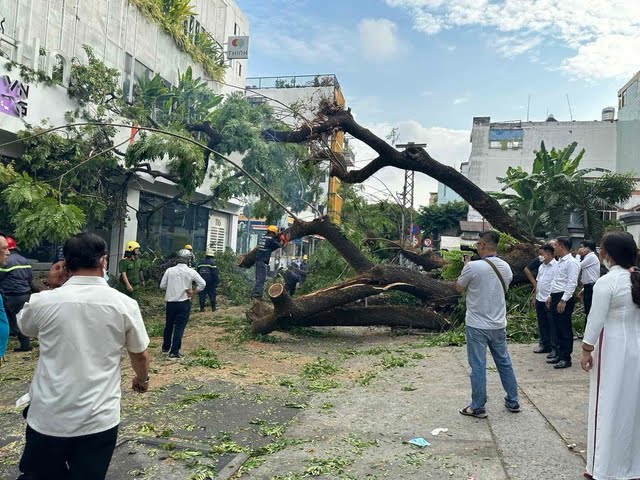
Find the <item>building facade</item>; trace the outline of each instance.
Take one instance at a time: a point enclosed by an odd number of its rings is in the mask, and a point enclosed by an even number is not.
[[[293,127],[303,124],[304,119],[311,120],[315,117],[318,107],[323,100],[345,107],[345,100],[338,79],[334,74],[313,75],[270,77],[255,77],[247,78],[246,94],[250,103],[269,103],[274,109],[279,118]],[[340,131],[332,135],[328,143],[328,148],[331,153],[325,152],[327,169],[327,174],[323,183],[323,189],[325,196],[315,208],[322,213],[328,214],[335,223],[340,223],[340,219],[342,207],[342,199],[338,193],[340,182],[338,178],[329,176],[330,161],[338,161],[346,168],[354,165],[355,157],[349,146],[343,132]],[[299,114],[294,115],[293,110]]]
[[[77,107],[66,94],[72,58],[85,62],[84,44],[90,46],[94,54],[108,66],[118,69],[125,98],[131,97],[136,80],[160,75],[167,86],[177,84],[179,76],[191,66],[194,78],[202,78],[215,93],[228,94],[244,90],[247,60],[227,60],[223,83],[214,81],[200,64],[153,20],[136,7],[138,0],[4,0],[1,14],[4,18],[0,35],[0,50],[6,59],[51,74],[56,67],[62,71],[62,86],[28,85],[21,83],[15,87],[16,71],[10,72],[0,58],[0,70],[5,88],[0,103],[0,141],[13,139],[26,123],[36,125],[47,119],[53,125],[65,125],[64,113]],[[142,218],[144,225],[139,225],[137,211],[160,203],[176,195],[176,187],[169,182],[140,174],[130,184],[126,194],[129,212],[112,230],[107,239],[110,247],[110,267],[114,269],[127,241],[134,239],[167,253],[190,243],[198,251],[210,246],[218,250],[229,247],[235,250],[237,239],[237,221],[241,206],[239,202],[230,201],[223,209],[215,210],[194,204],[168,203],[151,218]],[[184,21],[184,35],[191,39],[205,35],[222,50],[229,36],[249,34],[248,20],[233,0],[193,0],[194,14]],[[199,188],[191,200],[196,202],[209,194],[212,187],[209,180]],[[7,157],[21,155],[19,145],[2,152]],[[131,133],[124,128],[117,137],[126,139]],[[152,166],[160,170],[167,170],[162,161]]]
[[[596,168],[617,171],[617,122],[613,119],[598,121],[557,121],[551,116],[544,122],[521,121],[491,122],[491,117],[474,117],[471,138],[472,147],[470,152],[468,178],[486,192],[500,191],[502,186],[498,179],[504,176],[509,167],[520,167],[530,172],[535,156],[534,151],[539,150],[542,141],[548,150],[565,148],[573,142],[577,142],[577,151],[585,148],[585,154],[580,166],[585,169]],[[483,220],[482,216],[471,207],[468,216],[468,220],[476,222]],[[599,171],[592,174],[599,175]]]
[[[447,204],[447,203],[459,201],[464,201],[461,196],[452,189],[443,183],[438,181],[437,204],[440,205]],[[463,162],[460,166],[459,171],[462,175],[468,178],[469,172],[469,162]]]

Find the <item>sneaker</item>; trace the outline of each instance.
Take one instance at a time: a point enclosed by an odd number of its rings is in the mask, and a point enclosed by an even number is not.
[[[183,358],[184,357],[180,354],[170,354],[169,357],[170,360],[179,360]]]
[[[511,406],[505,403],[505,407],[511,412],[513,413],[517,413],[521,411],[520,407],[521,406],[517,403]]]
[[[168,350],[164,350],[164,349],[160,352],[164,355],[167,355],[171,352]]]

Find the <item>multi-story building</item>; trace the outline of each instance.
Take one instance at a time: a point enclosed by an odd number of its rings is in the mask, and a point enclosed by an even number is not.
[[[250,103],[269,103],[274,109],[279,118],[293,127],[302,125],[306,121],[312,121],[321,101],[328,101],[344,107],[345,100],[337,77],[333,74],[319,74],[315,75],[268,77],[253,77],[247,78],[246,96]],[[339,131],[331,136],[327,143],[328,151],[319,153],[326,162],[327,169],[322,184],[324,195],[314,207],[317,212],[328,214],[334,222],[340,223],[342,204],[342,199],[338,193],[340,182],[338,178],[329,175],[330,162],[339,162],[346,168],[354,165],[355,157],[343,132]],[[313,213],[310,211],[301,213],[301,218],[312,217]],[[256,238],[246,244],[251,247]],[[256,235],[248,231],[248,235]]]
[[[626,212],[618,218],[640,243],[640,72],[638,72],[619,90],[618,95],[617,159],[617,167],[619,171],[634,171],[639,180],[633,198],[626,204]]]
[[[490,117],[474,117],[471,138],[472,146],[469,161],[469,179],[486,192],[499,191],[502,187],[498,179],[504,176],[509,167],[520,167],[530,172],[535,156],[534,151],[539,149],[543,141],[547,150],[565,148],[573,142],[577,142],[577,150],[585,149],[585,154],[581,163],[581,169],[598,168],[617,172],[616,153],[617,124],[611,114],[610,108],[603,109],[603,119],[599,121],[557,121],[551,114],[545,122],[515,121],[491,122]],[[468,221],[482,222],[483,218],[475,209],[469,208]],[[607,213],[607,219],[616,219],[616,212]],[[600,171],[592,175],[601,175]]]
[[[458,201],[464,201],[461,196],[452,189],[443,183],[438,181],[437,204],[440,205],[446,204],[448,203]],[[462,175],[468,178],[469,172],[469,162],[463,162],[460,166],[459,171]]]
[[[247,60],[228,60],[223,83],[214,81],[207,73],[205,66],[197,61],[137,5],[144,5],[138,0],[77,0],[62,2],[55,0],[3,0],[0,48],[5,58],[51,74],[55,66],[62,69],[62,86],[19,85],[25,89],[4,96],[0,106],[13,111],[0,109],[0,140],[11,138],[27,123],[35,125],[46,119],[55,126],[65,124],[64,113],[76,107],[66,94],[64,85],[68,85],[71,58],[85,59],[83,45],[90,46],[96,56],[108,66],[117,68],[121,73],[121,83],[125,97],[131,97],[136,80],[160,74],[167,85],[176,84],[180,73],[191,67],[194,77],[204,79],[213,91],[224,94],[244,90]],[[190,242],[197,251],[211,246],[219,250],[236,246],[238,216],[241,205],[237,202],[228,202],[224,208],[213,210],[207,207],[173,202],[164,206],[143,229],[138,223],[136,211],[142,207],[155,205],[176,195],[175,185],[140,174],[128,187],[127,200],[130,209],[128,218],[115,225],[109,237],[111,265],[115,266],[127,240],[137,239],[143,243],[153,239],[156,246],[167,252]],[[233,0],[193,0],[194,14],[184,21],[184,36],[194,40],[205,35],[221,49],[229,36],[248,35],[248,20]],[[192,200],[204,198],[211,190],[211,184],[201,186]],[[7,71],[4,62],[0,61],[0,75],[7,75],[10,81],[16,80],[16,73]],[[8,157],[20,155],[20,148],[2,151]],[[162,161],[153,166],[163,170]],[[123,131],[124,138],[130,134]]]

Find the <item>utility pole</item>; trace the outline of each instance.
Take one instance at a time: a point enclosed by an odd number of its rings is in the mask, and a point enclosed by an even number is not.
[[[404,186],[401,199],[402,201],[402,231],[401,240],[407,238],[405,215],[408,210],[409,214],[409,224],[412,229],[413,224],[414,189],[415,171],[405,170],[405,175]],[[405,149],[413,147],[427,147],[426,143],[417,144],[413,142],[409,142],[405,144],[396,144],[395,147]]]

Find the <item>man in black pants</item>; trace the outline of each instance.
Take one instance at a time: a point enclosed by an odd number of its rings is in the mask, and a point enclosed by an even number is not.
[[[575,305],[573,295],[578,283],[578,278],[580,271],[580,263],[571,255],[571,241],[569,237],[561,236],[556,239],[555,246],[555,254],[559,259],[554,279],[551,286],[551,292],[545,303],[552,313],[558,347],[557,356],[547,359],[547,363],[554,364],[554,368],[559,369],[571,367],[571,356],[573,349],[573,340],[572,315]]]
[[[26,335],[38,338],[40,355],[30,389],[30,404],[26,413],[26,442],[19,466],[22,473],[18,480],[58,480],[81,479],[101,480],[105,478],[116,443],[120,414],[122,349],[126,348],[135,374],[132,381],[132,389],[140,393],[147,391],[149,384],[149,355],[147,349],[149,340],[137,302],[109,286],[103,278],[107,264],[108,252],[106,242],[95,233],[82,233],[69,238],[64,246],[64,264],[55,264],[49,275],[48,284],[55,289],[33,295],[18,316],[18,325]]]
[[[581,281],[583,285],[583,303],[586,316],[588,316],[591,309],[593,294],[593,286],[600,276],[600,261],[596,252],[596,243],[592,240],[583,240],[578,251],[580,255]]]
[[[214,259],[215,251],[212,249],[206,249],[205,257],[197,266],[197,273],[206,281],[206,288],[199,293],[199,300],[200,312],[203,312],[205,308],[206,298],[208,297],[211,305],[212,311],[216,311],[216,300],[217,294],[216,290],[219,284],[219,272]]]
[[[268,267],[270,261],[271,253],[276,250],[285,246],[287,242],[287,240],[284,234],[279,234],[277,226],[271,225],[267,227],[267,231],[260,239],[256,248],[255,263],[255,281],[253,289],[251,293],[251,298],[258,299],[262,299],[264,291],[264,286],[266,279]]]
[[[540,354],[547,353],[549,358],[555,357],[557,348],[556,330],[553,325],[553,316],[550,310],[546,305],[546,299],[549,297],[558,261],[554,258],[554,246],[548,243],[541,246],[539,250],[543,259],[537,270],[536,286],[534,302],[537,316],[539,335],[539,347],[534,349],[534,353]]]
[[[0,268],[0,289],[6,302],[5,305],[10,312],[7,312],[10,325],[10,332],[18,338],[20,345],[13,350],[17,352],[22,352],[31,351],[30,339],[21,332],[16,323],[16,317],[23,307],[29,300],[32,292],[38,291],[33,284],[33,280],[32,267],[28,260],[17,252],[18,248],[15,240],[11,237],[6,237],[7,242],[11,253],[5,265]]]
[[[166,290],[165,298],[166,304],[166,322],[163,336],[162,353],[169,354],[170,360],[178,360],[182,357],[180,351],[183,334],[189,319],[191,304],[191,299],[194,293],[202,291],[206,285],[205,280],[194,270],[188,267],[193,255],[188,249],[183,249],[178,252],[178,264],[166,270],[160,282],[160,288]],[[197,286],[194,291],[193,287],[194,281]]]

